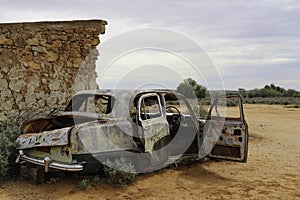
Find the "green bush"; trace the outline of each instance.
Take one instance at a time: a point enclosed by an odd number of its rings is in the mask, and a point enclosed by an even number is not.
[[[135,182],[136,180],[136,176],[135,169],[132,163],[127,159],[123,157],[119,158],[121,159],[117,158],[112,161],[108,159],[106,161],[104,167],[103,165],[103,170],[105,178],[105,182],[115,187],[123,187],[131,184]]]
[[[15,170],[17,166],[14,161],[15,161],[16,157],[16,145],[15,141],[18,136],[19,132],[19,122],[18,117],[8,117],[7,119],[0,121],[0,176],[2,177],[6,175],[10,171],[14,173],[14,168]]]
[[[243,99],[243,103],[248,104],[267,104],[274,105],[272,104],[279,105],[300,105],[300,98],[290,97],[264,97],[266,98],[259,97],[255,97],[253,98],[245,98]]]
[[[226,106],[231,107],[233,107],[238,106],[238,101],[235,99],[227,99],[226,104]]]
[[[197,100],[202,104],[200,105],[211,105],[212,101],[211,103],[211,98],[207,97],[206,98],[200,99]]]
[[[4,177],[6,175],[17,175],[19,171],[18,168],[20,166],[15,164],[16,154],[17,156],[16,144],[16,140],[19,134],[19,128],[22,122],[31,119],[43,117],[47,116],[50,108],[27,108],[21,113],[17,113],[13,115],[9,116],[5,119],[0,121],[0,177]]]
[[[99,175],[97,175],[92,178],[92,182],[96,183],[98,183],[96,184],[101,183],[101,179]]]
[[[199,115],[200,117],[205,119],[206,117],[207,119],[208,114],[208,110],[203,107],[200,107],[199,110]]]
[[[79,185],[80,189],[85,190],[90,186],[90,183],[89,179],[82,179],[82,180],[78,182],[78,187]]]

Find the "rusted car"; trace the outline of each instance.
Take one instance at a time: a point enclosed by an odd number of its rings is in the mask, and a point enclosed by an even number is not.
[[[71,171],[85,173],[97,173],[101,170],[101,166],[108,160],[124,157],[132,162],[137,172],[146,172],[156,170],[185,158],[192,158],[201,159],[205,157],[209,157],[243,162],[247,162],[248,146],[248,127],[244,116],[242,102],[240,96],[224,96],[216,98],[209,111],[208,115],[205,120],[197,115],[189,102],[183,95],[170,90],[144,90],[140,91],[118,90],[95,90],[91,91],[83,91],[73,96],[69,103],[61,113],[53,112],[47,117],[24,122],[21,127],[21,133],[17,140],[17,147],[19,151],[17,162],[29,164],[36,167],[40,166],[47,172],[54,170]],[[229,100],[236,102],[235,112],[226,109]]]

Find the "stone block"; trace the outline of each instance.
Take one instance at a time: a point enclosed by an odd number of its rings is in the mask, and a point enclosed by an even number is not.
[[[0,35],[0,45],[13,45],[14,43],[12,39],[9,39],[4,36],[6,35]]]
[[[24,79],[11,79],[10,83],[9,84],[9,88],[13,91],[14,91],[18,92],[22,90],[24,86],[26,86],[27,83],[26,82]]]
[[[55,81],[51,81],[53,82],[50,82],[48,86],[50,90],[55,91],[59,90],[60,86],[60,82]]]
[[[49,51],[47,54],[47,61],[50,62],[56,61],[58,59],[58,55],[54,52],[53,51]]]
[[[0,90],[4,90],[8,88],[8,83],[6,79],[0,78]]]
[[[27,63],[30,68],[36,70],[40,70],[40,68],[41,66],[33,61],[31,61]]]
[[[75,59],[74,59],[73,63],[73,67],[78,68],[82,67],[83,65],[83,60],[81,58],[77,58]]]
[[[44,47],[38,46],[37,47],[33,46],[32,49],[32,51],[40,53],[47,53],[47,51]]]
[[[7,97],[9,98],[13,98],[11,91],[12,90],[6,89],[0,89],[0,98],[3,99]]]
[[[40,42],[37,38],[31,38],[33,39],[28,39],[27,41],[28,45],[33,46],[38,46]]]

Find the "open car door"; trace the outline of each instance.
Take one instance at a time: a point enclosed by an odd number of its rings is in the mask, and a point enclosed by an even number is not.
[[[165,137],[169,136],[169,127],[167,119],[164,116],[161,103],[160,98],[157,94],[153,93],[149,93],[141,96],[139,100],[138,107],[139,121],[142,127],[143,133],[142,139],[144,144],[144,151],[151,154],[151,162],[152,166],[162,163],[166,162],[169,156],[166,148],[162,150],[158,151],[157,150],[164,146],[162,142]]]
[[[219,96],[215,101],[210,109],[204,128],[204,135],[203,146],[206,141],[205,137],[209,138],[212,133],[214,135],[214,139],[212,139],[213,143],[210,148],[210,152],[208,155],[209,157],[230,160],[243,162],[247,162],[248,148],[248,126],[245,120],[243,109],[242,98],[238,95],[234,95],[230,96]]]

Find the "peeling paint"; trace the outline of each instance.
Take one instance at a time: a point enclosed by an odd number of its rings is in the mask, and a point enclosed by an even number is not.
[[[24,134],[20,135],[17,139],[18,149],[27,149],[37,147],[57,146],[69,145],[68,144],[68,133],[71,128],[67,127],[68,128],[64,128],[51,131],[46,131],[39,133],[34,133]]]
[[[204,152],[204,156],[208,156],[219,158],[246,162],[248,150],[248,129],[243,112],[241,98],[237,96],[233,98],[239,98],[240,118],[231,118],[216,116],[211,116],[211,110],[215,107],[215,103],[211,109],[207,120],[197,119],[187,100],[181,94],[177,95],[191,114],[186,114],[166,112],[165,101],[166,96],[174,98],[174,92],[158,90],[144,91],[132,91],[122,90],[118,91],[102,90],[98,91],[83,91],[74,96],[62,114],[52,116],[48,118],[33,120],[24,123],[21,129],[21,135],[17,138],[18,149],[23,150],[28,161],[33,160],[37,163],[44,163],[45,159],[52,161],[48,166],[58,166],[66,170],[82,170],[83,166],[72,158],[82,156],[114,153],[127,151],[137,153],[146,153],[150,158],[151,166],[167,161],[169,155],[193,154],[195,157],[202,158],[200,154]],[[89,101],[86,99],[102,99],[100,112],[92,112],[86,109],[89,103],[95,103],[95,101]],[[174,124],[179,125],[178,130],[174,129]],[[165,148],[169,142],[173,146]],[[20,160],[23,157],[20,152]],[[67,164],[62,167],[61,163]]]

